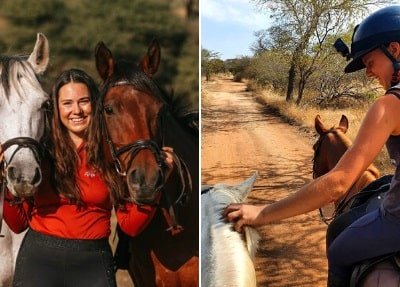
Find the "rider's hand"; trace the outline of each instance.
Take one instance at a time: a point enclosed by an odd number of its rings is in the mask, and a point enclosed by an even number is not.
[[[173,170],[174,163],[173,156],[174,152],[172,147],[162,147],[162,157],[164,160],[165,165],[166,165],[165,178],[166,180],[170,176]]]
[[[234,222],[235,231],[242,232],[243,226],[257,226],[262,225],[262,211],[265,206],[259,206],[243,204],[229,204],[225,209],[223,213],[224,217],[226,217],[229,222]]]

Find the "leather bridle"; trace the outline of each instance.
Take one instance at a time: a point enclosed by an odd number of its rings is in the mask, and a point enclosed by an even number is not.
[[[151,151],[159,167],[161,180],[155,188],[155,192],[161,192],[164,190],[165,182],[165,165],[160,146],[164,146],[164,137],[165,131],[163,118],[167,110],[167,103],[159,111],[157,126],[160,133],[159,138],[160,143],[158,143],[154,140],[150,139],[140,139],[134,142],[116,148],[112,140],[105,121],[105,112],[103,104],[101,102],[101,126],[104,132],[106,141],[109,147],[114,166],[115,169],[120,176],[126,177],[127,173],[118,157],[126,153],[130,153],[130,162],[132,162],[139,152],[146,149]],[[186,164],[181,158],[174,154],[172,157],[179,175],[182,188],[180,194],[174,199],[171,198],[171,194],[167,192],[163,193],[168,206],[169,206],[168,211],[170,219],[168,230],[172,231],[174,234],[174,230],[183,230],[182,226],[178,224],[177,216],[175,210],[178,204],[183,206],[187,203],[189,194],[192,190],[192,184],[190,172]],[[134,84],[126,80],[122,80],[111,84],[105,85],[102,94],[102,102],[104,99],[105,95],[110,87],[129,85],[127,86],[134,86]],[[136,200],[132,200],[139,205],[148,203],[139,202]]]
[[[23,148],[28,148],[32,150],[38,165],[40,165],[40,162],[43,155],[43,151],[41,146],[39,142],[33,138],[27,137],[16,137],[11,139],[10,139],[0,145],[2,155],[9,148],[16,145],[17,147],[12,154],[8,162],[3,158],[0,162],[0,238],[5,236],[1,234],[2,226],[3,215],[4,201],[5,195],[7,182],[5,174],[8,165],[12,160],[18,151]]]

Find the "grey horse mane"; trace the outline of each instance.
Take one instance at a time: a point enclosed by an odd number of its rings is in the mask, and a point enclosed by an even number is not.
[[[20,87],[19,80],[21,71],[28,75],[28,79],[32,78],[37,79],[36,75],[32,69],[31,65],[27,61],[29,55],[19,55],[15,56],[0,56],[1,73],[0,78],[1,84],[3,88],[6,99],[8,100],[10,96],[10,86],[11,86],[10,82],[13,82],[16,87]],[[23,100],[23,93],[17,89],[17,93]],[[31,81],[32,85],[34,85],[34,81]]]

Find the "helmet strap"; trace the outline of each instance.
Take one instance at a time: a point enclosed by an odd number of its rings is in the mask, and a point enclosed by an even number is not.
[[[391,81],[391,86],[397,85],[400,81],[400,62],[395,58],[393,56],[384,45],[380,45],[380,47],[379,47],[382,51],[392,62],[394,70]]]

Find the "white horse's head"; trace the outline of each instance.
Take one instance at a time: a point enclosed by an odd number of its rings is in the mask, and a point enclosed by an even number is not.
[[[0,56],[0,141],[4,154],[3,162],[5,169],[5,175],[8,188],[14,196],[23,197],[32,195],[41,181],[42,177],[40,166],[40,149],[39,142],[44,133],[46,124],[45,107],[49,100],[49,96],[42,88],[38,80],[37,76],[41,74],[46,70],[49,59],[49,51],[48,42],[45,36],[39,32],[35,46],[29,57],[23,56]]]
[[[254,267],[252,260],[256,250],[259,238],[259,235],[255,229],[246,226],[242,235],[233,230],[233,224],[228,222],[223,218],[222,213],[225,207],[232,203],[241,203],[247,198],[257,177],[257,172],[254,175],[242,183],[235,186],[231,186],[226,184],[216,184],[211,190],[206,193],[201,195],[201,242],[202,250],[201,263],[202,286],[210,286],[214,287],[227,286],[232,286],[236,287],[245,286],[256,286],[256,279]]]

